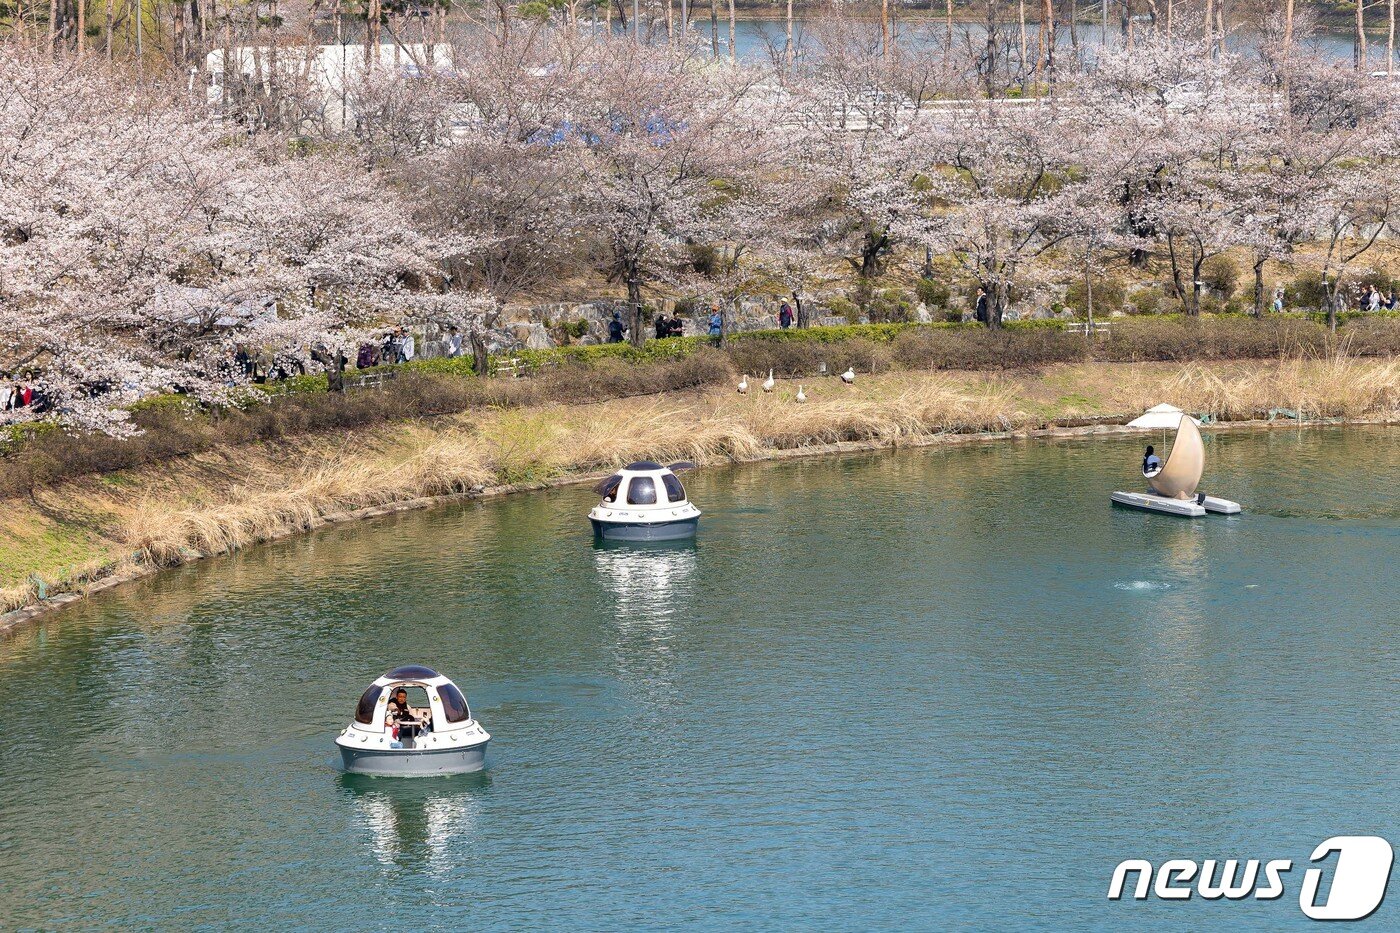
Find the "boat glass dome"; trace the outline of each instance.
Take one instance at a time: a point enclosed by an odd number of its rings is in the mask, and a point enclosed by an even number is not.
[[[668,497],[671,502],[677,502],[684,501],[686,497],[684,489],[679,479],[673,474],[665,474],[662,478]]]
[[[372,685],[362,696],[357,705],[355,716],[356,723],[369,724],[373,722],[376,703],[382,694],[383,688],[377,685]]]
[[[647,476],[637,476],[630,479],[627,492],[627,503],[635,505],[652,505],[657,503],[657,493],[654,478]]]
[[[449,682],[441,685],[438,689],[446,720],[450,723],[462,722],[470,719],[470,711],[466,699],[455,685]]]
[[[439,677],[438,673],[432,669],[421,665],[407,665],[390,671],[384,676],[391,679],[424,680]]]
[[[621,474],[613,474],[601,482],[594,490],[602,494],[604,501],[610,502],[615,501],[617,492],[623,478]]]

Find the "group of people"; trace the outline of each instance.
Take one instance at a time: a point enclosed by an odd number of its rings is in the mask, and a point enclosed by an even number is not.
[[[47,405],[46,399],[41,387],[4,380],[0,384],[0,412],[27,409],[42,411],[46,409]]]
[[[669,317],[663,312],[657,314],[654,320],[654,334],[657,339],[683,336],[683,319],[678,315]],[[628,324],[624,321],[621,311],[615,309],[607,325],[608,343],[623,343],[629,329]],[[785,298],[779,297],[774,299],[779,303],[776,319],[779,327],[785,330],[791,328],[796,322],[796,316],[791,303]],[[724,320],[719,303],[715,302],[711,306],[707,322],[707,332],[709,336],[719,338],[724,330]]]
[[[411,361],[416,355],[416,338],[403,326],[387,331],[380,342],[363,342],[358,349],[356,359],[356,367],[362,369],[380,365],[399,364]],[[460,353],[460,336],[458,342]]]
[[[1357,310],[1364,312],[1378,312],[1382,310],[1393,311],[1397,306],[1397,296],[1393,287],[1384,298],[1380,292],[1373,284],[1362,284],[1357,303]]]
[[[656,339],[663,339],[673,337],[679,337],[683,335],[683,322],[679,315],[669,318],[663,313],[659,313],[654,320],[654,328]]]

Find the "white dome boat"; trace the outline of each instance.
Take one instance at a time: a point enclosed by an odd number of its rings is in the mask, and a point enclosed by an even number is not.
[[[682,461],[665,467],[649,460],[630,464],[599,483],[594,489],[604,498],[588,515],[597,539],[619,541],[670,541],[691,538],[696,534],[701,511],[690,503],[676,473],[694,468],[694,463]]]
[[[472,717],[463,693],[446,677],[429,668],[415,664],[394,669],[375,681],[359,700],[353,722],[336,738],[346,771],[383,776],[423,776],[472,772],[482,770],[490,736]]]
[[[1207,495],[1196,491],[1204,471],[1204,445],[1195,419],[1170,406],[1163,405],[1151,410],[1142,418],[1130,423],[1131,427],[1164,427],[1174,421],[1177,432],[1169,454],[1163,466],[1143,474],[1150,490],[1143,493],[1116,491],[1111,494],[1112,502],[1124,506],[1186,517],[1200,517],[1212,512],[1223,514],[1239,514],[1241,506],[1233,501]]]

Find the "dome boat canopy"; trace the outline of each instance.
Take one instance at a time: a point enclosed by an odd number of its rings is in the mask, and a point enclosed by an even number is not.
[[[382,776],[415,776],[460,773],[481,770],[485,765],[485,752],[491,736],[473,718],[465,695],[449,678],[422,664],[399,665],[375,680],[359,699],[352,722],[336,739],[346,771]]]
[[[599,482],[594,489],[603,499],[588,515],[596,538],[602,540],[647,541],[669,541],[690,538],[695,535],[700,511],[689,500],[677,473],[695,469],[695,463],[688,461],[677,461],[666,467],[649,459],[631,463]]]

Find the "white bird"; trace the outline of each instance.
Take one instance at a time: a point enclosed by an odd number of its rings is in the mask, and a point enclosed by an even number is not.
[[[848,370],[841,374],[840,378],[847,385],[853,385],[855,380],[855,372],[853,367],[849,367]]]
[[[772,369],[771,368],[768,377],[761,385],[762,390],[766,393],[771,393],[776,385]]]
[[[748,392],[749,386],[746,373],[744,374],[737,386],[737,390],[739,394],[745,394]]]
[[[804,403],[807,398],[802,385],[799,386],[795,399],[797,403]]]

